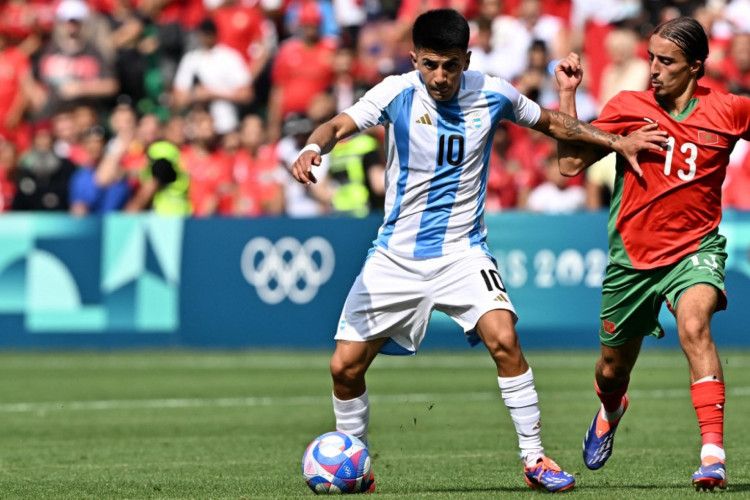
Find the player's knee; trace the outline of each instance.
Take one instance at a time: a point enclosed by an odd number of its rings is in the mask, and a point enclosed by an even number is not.
[[[335,356],[331,358],[330,369],[331,375],[335,383],[347,386],[357,383],[364,375],[364,370],[362,366],[356,363],[352,363],[338,356]]]
[[[600,376],[610,384],[618,385],[622,381],[629,379],[631,368],[631,366],[623,360],[612,357],[602,357],[598,365],[598,371]]]
[[[708,320],[697,316],[692,316],[681,321],[679,334],[683,344],[701,344],[710,343],[711,335]]]

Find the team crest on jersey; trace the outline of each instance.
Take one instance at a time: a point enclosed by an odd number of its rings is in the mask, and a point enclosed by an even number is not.
[[[699,143],[706,145],[713,145],[719,143],[719,135],[715,133],[707,131],[699,131],[698,133]]]
[[[616,324],[607,320],[603,320],[603,330],[608,334],[612,335],[615,333],[616,329]]]
[[[481,129],[482,127],[482,120],[481,116],[479,112],[474,112],[469,116],[469,120],[468,121],[471,127],[477,130]]]

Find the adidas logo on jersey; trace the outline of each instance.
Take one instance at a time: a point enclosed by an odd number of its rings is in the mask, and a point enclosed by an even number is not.
[[[432,124],[432,122],[428,113],[425,113],[423,116],[416,120],[416,123],[421,124],[433,125]]]
[[[492,301],[504,302],[508,302],[508,301],[505,296],[502,293],[495,297],[496,298]]]

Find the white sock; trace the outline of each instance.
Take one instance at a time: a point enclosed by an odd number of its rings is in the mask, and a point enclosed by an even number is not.
[[[336,430],[348,433],[358,438],[367,446],[367,429],[369,422],[369,402],[367,390],[360,396],[350,400],[341,400],[332,394],[334,412],[336,420]]]
[[[526,465],[534,465],[538,459],[544,457],[544,451],[541,441],[541,424],[537,393],[535,389],[532,371],[530,367],[527,373],[514,377],[498,377],[498,383],[504,402],[508,408],[518,436],[521,453]]]
[[[714,456],[722,461],[726,461],[726,457],[724,449],[714,444],[706,444],[702,446],[700,457],[702,461],[704,459],[708,456]]]
[[[621,417],[624,412],[624,400],[617,409],[613,412],[607,412],[603,405],[601,407],[601,413],[604,420],[608,422],[615,422]]]

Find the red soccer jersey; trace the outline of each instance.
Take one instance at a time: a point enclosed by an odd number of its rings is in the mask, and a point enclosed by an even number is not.
[[[668,132],[668,147],[661,151],[642,152],[638,157],[644,176],[640,178],[618,157],[617,174],[610,212],[609,229],[610,261],[638,269],[649,269],[672,264],[698,249],[702,239],[718,227],[721,217],[721,190],[731,152],[738,139],[750,139],[750,99],[698,87],[687,107],[675,117],[657,104],[653,91],[621,92],[607,103],[595,125],[609,132],[626,135],[651,122],[659,122],[659,128]]]

